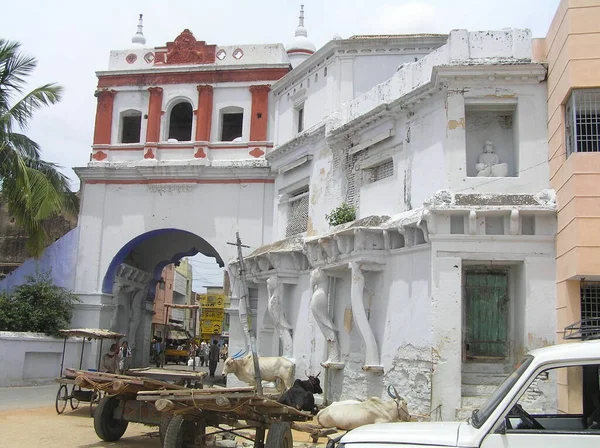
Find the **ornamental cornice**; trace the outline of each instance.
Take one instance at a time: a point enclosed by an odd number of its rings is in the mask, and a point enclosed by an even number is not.
[[[215,164],[211,166],[201,165],[193,165],[184,162],[180,163],[173,162],[163,163],[159,162],[145,165],[129,163],[92,163],[87,167],[78,167],[73,169],[82,181],[107,180],[139,181],[148,180],[164,180],[175,181],[179,179],[183,182],[214,180],[261,180],[274,179],[275,175],[271,171],[266,161],[257,160],[248,161],[253,163],[229,161],[221,167]]]
[[[313,143],[319,139],[325,137],[325,122],[316,127],[307,129],[307,130],[284,143],[282,145],[276,146],[270,150],[268,150],[265,156],[265,159],[272,162],[280,158],[286,154],[302,146]]]
[[[217,65],[213,64],[195,65],[182,65],[166,67],[160,66],[154,66],[151,68],[120,70],[108,70],[96,71],[96,77],[106,77],[128,75],[168,74],[196,72],[229,71],[235,71],[244,70],[280,68],[283,69],[289,68],[289,63],[284,63],[249,64],[245,65]]]

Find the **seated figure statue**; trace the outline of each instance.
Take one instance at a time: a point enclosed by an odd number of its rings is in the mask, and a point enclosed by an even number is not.
[[[492,141],[486,141],[484,145],[484,150],[478,157],[478,162],[475,166],[478,173],[476,177],[505,177],[508,172],[508,167],[506,163],[500,163],[500,158],[494,151],[494,146]]]

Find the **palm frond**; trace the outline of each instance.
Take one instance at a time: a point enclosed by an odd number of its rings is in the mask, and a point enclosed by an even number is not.
[[[17,42],[11,42],[0,38],[0,84],[9,95],[12,89],[17,92],[21,92],[26,84],[25,77],[31,74],[37,65],[37,61],[34,57],[20,53],[20,44]]]
[[[45,106],[53,104],[61,100],[63,88],[55,83],[50,83],[36,88],[28,93],[5,112],[6,117],[2,117],[2,121],[5,128],[6,132],[12,132],[12,128],[11,121],[15,121],[21,129],[27,129],[27,121],[32,118],[34,112]]]
[[[34,159],[39,159],[41,154],[40,153],[40,148],[38,144],[25,135],[23,134],[11,132],[4,135],[0,130],[0,137],[9,145],[21,155],[21,156]]]

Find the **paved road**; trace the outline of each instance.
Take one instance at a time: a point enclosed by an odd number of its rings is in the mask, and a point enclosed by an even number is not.
[[[56,394],[58,390],[58,384],[51,384],[51,385],[24,387],[4,387],[0,388],[0,411],[15,409],[29,409],[45,407],[54,405]]]

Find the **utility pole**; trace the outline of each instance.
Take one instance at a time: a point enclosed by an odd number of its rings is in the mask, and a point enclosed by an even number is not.
[[[250,246],[243,245],[238,232],[236,232],[236,243],[227,243],[227,244],[237,246],[240,279],[242,287],[242,296],[240,300],[244,300],[245,311],[240,313],[240,319],[244,330],[248,336],[250,343],[250,347],[252,354],[255,373],[255,379],[257,387],[257,394],[263,396],[262,382],[259,367],[259,361],[256,346],[256,339],[255,332],[248,326],[248,312],[250,309],[249,293],[246,281],[246,273],[243,262],[242,247],[247,248]]]

